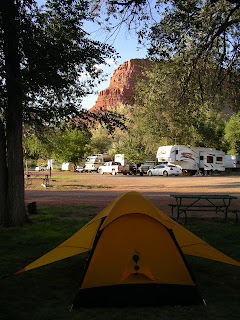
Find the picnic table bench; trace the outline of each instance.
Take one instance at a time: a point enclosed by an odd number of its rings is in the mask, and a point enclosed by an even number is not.
[[[42,185],[46,187],[49,187],[49,174],[41,174],[38,172],[26,172],[25,175],[25,184],[28,185],[32,184],[32,179],[35,178],[39,177],[43,179]]]
[[[230,204],[233,199],[237,199],[237,197],[229,195],[223,194],[170,194],[171,197],[175,198],[176,202],[175,204],[168,204],[170,205],[173,217],[175,208],[177,215],[177,220],[180,220],[182,214],[184,215],[183,220],[185,225],[187,222],[187,213],[192,211],[199,212],[207,211],[208,212],[214,212],[217,214],[223,214],[226,221],[228,218],[228,213],[232,213],[235,214],[235,223],[238,224],[238,214],[240,210],[236,209],[229,209]],[[184,199],[184,204],[183,202]]]

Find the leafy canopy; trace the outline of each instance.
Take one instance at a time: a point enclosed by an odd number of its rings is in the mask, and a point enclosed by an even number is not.
[[[94,13],[89,1],[79,0],[65,0],[61,1],[53,0],[47,0],[44,6],[39,9],[35,1],[25,0],[17,1],[16,8],[18,10],[16,18],[19,24],[19,43],[18,54],[20,59],[21,75],[23,90],[24,112],[24,122],[37,124],[58,123],[65,119],[73,118],[77,115],[84,119],[88,118],[81,109],[81,103],[82,97],[93,91],[96,81],[100,81],[102,77],[102,70],[96,67],[97,65],[106,64],[106,60],[117,57],[115,50],[110,46],[105,43],[91,39],[91,35],[85,30],[85,22],[94,20]],[[5,63],[3,53],[0,57],[1,102],[0,109],[1,114],[4,114],[7,106],[6,95],[6,71],[4,67]],[[4,32],[3,27],[0,20],[0,33]],[[2,52],[3,44],[2,39],[0,42]]]
[[[224,137],[229,146],[229,151],[228,153],[232,154],[236,154],[236,153],[240,154],[240,112],[237,113],[232,115],[232,116],[229,121],[226,125],[225,130],[225,135]]]

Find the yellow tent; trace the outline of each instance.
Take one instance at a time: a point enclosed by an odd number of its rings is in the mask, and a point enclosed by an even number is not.
[[[89,261],[78,293],[74,302],[74,308],[80,305],[135,304],[190,303],[199,300],[194,281],[184,259],[184,254],[192,255],[240,266],[239,262],[222,253],[175,222],[155,206],[142,194],[135,192],[128,192],[119,196],[86,225],[70,238],[48,253],[16,273],[29,270],[84,252],[91,251]]]

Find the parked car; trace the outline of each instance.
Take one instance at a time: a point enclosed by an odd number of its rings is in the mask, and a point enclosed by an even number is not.
[[[147,174],[148,170],[154,168],[156,165],[157,164],[156,161],[154,161],[148,160],[150,161],[145,161],[144,163],[139,166],[139,172],[142,177],[145,174]]]
[[[155,175],[160,175],[164,176],[173,175],[178,175],[182,174],[182,168],[179,166],[171,164],[160,164],[162,165],[158,165],[153,168],[148,170],[147,174],[150,176]]]
[[[76,169],[76,171],[80,172],[84,172],[84,170],[85,170],[83,166],[77,166]]]
[[[43,171],[47,170],[47,166],[43,165],[40,165],[40,166],[35,167],[35,171]]]

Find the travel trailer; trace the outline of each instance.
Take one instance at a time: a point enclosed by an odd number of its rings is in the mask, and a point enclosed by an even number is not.
[[[201,172],[206,174],[211,173],[214,171],[225,171],[225,154],[223,151],[219,151],[214,148],[196,147],[189,146],[185,145],[171,145],[169,146],[162,146],[158,148],[157,154],[157,158],[159,163],[167,163],[176,164],[182,167],[183,172],[189,172],[193,174],[196,173]]]
[[[98,168],[103,165],[104,165],[105,162],[112,161],[112,157],[107,154],[93,154],[95,155],[88,156],[85,163],[85,171],[87,172],[98,171]]]
[[[232,155],[225,155],[225,167],[226,169],[235,170],[240,170],[240,155],[236,155],[230,154]]]

